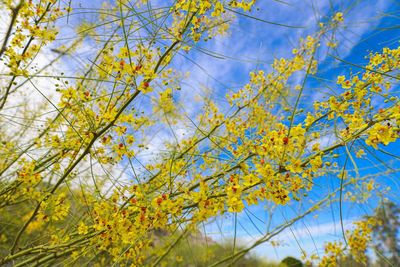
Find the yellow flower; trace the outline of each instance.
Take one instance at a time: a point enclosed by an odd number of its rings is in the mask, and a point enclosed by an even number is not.
[[[342,84],[343,84],[346,78],[345,76],[341,75],[342,76],[338,76],[337,79],[337,84],[341,85]]]
[[[365,151],[363,149],[359,149],[356,154],[357,159],[358,158],[362,158],[365,154],[366,155]]]
[[[343,14],[342,12],[338,12],[334,15],[333,20],[335,22],[339,22],[337,23],[342,22],[344,21]]]
[[[84,235],[88,233],[88,228],[89,230],[88,226],[86,226],[84,222],[81,221],[79,224],[78,229],[78,234]]]

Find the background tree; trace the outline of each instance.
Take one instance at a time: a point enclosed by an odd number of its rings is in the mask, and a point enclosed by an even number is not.
[[[378,266],[396,266],[400,265],[400,243],[399,239],[400,217],[400,209],[398,205],[390,201],[381,201],[377,208],[376,207],[374,216],[382,223],[376,225],[373,229],[374,243],[374,249],[376,253]]]
[[[282,260],[282,263],[289,267],[289,266],[294,267],[302,267],[304,266],[302,262],[299,260],[293,257],[287,257]]]
[[[372,266],[371,263],[371,261],[369,257],[367,257],[367,259],[365,263],[362,263],[358,261],[351,255],[347,255],[339,259],[338,264],[338,266],[343,267],[359,267]]]

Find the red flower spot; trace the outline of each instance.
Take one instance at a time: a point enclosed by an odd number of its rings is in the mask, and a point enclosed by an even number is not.
[[[283,144],[286,145],[288,144],[289,140],[289,138],[288,137],[284,137],[283,140]]]

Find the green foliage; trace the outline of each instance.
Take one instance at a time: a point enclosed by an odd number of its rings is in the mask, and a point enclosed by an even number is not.
[[[303,267],[303,263],[299,260],[293,257],[287,256],[289,257],[284,258],[282,261],[282,263],[286,265],[288,267]]]

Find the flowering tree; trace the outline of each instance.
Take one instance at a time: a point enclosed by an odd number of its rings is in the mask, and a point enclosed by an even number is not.
[[[316,182],[331,174],[337,175],[340,182],[330,193],[313,201],[304,212],[266,231],[251,245],[233,250],[228,256],[212,264],[234,263],[260,244],[273,241],[277,235],[297,222],[335,202],[353,201],[373,195],[377,188],[374,175],[360,175],[355,159],[396,141],[399,136],[399,101],[394,89],[400,64],[400,48],[387,48],[369,54],[367,65],[357,66],[358,71],[337,76],[338,93],[325,100],[317,99],[312,105],[304,106],[304,95],[309,77],[318,75],[320,54],[335,46],[333,35],[345,23],[341,11],[322,22],[316,32],[301,39],[290,57],[275,59],[270,69],[250,72],[247,84],[225,95],[225,107],[216,99],[204,97],[203,106],[195,116],[184,111],[185,103],[178,101],[188,70],[180,68],[176,61],[198,48],[198,44],[226,34],[237,16],[250,16],[255,1],[190,0],[166,1],[162,5],[144,0],[136,1],[118,0],[95,11],[102,22],[82,22],[73,38],[65,38],[57,33],[81,10],[71,8],[73,1],[9,1],[0,1],[1,12],[8,14],[0,52],[2,66],[0,90],[0,206],[1,210],[0,263],[14,266],[63,264],[80,265],[97,263],[100,267],[115,264],[138,266],[166,264],[170,255],[177,255],[175,248],[188,236],[199,231],[214,218],[229,214],[235,216],[260,203],[267,203],[275,207],[307,202]],[[343,239],[326,244],[324,256],[304,254],[307,260],[316,260],[320,266],[334,266],[340,257],[350,253],[358,262],[365,262],[372,230],[380,221],[370,218],[354,222],[355,229],[343,230]],[[77,66],[70,60],[86,49],[90,45],[90,59],[72,76],[55,72],[59,67]],[[143,156],[151,145],[153,133],[160,129],[170,130],[172,134],[158,150],[149,157]],[[326,147],[322,143],[322,134],[328,131],[336,140]],[[178,126],[187,128],[187,134],[178,136],[173,129]],[[355,188],[362,189],[365,195],[352,194]],[[294,77],[301,77],[300,82],[294,83]],[[48,58],[49,48],[54,56]]]

